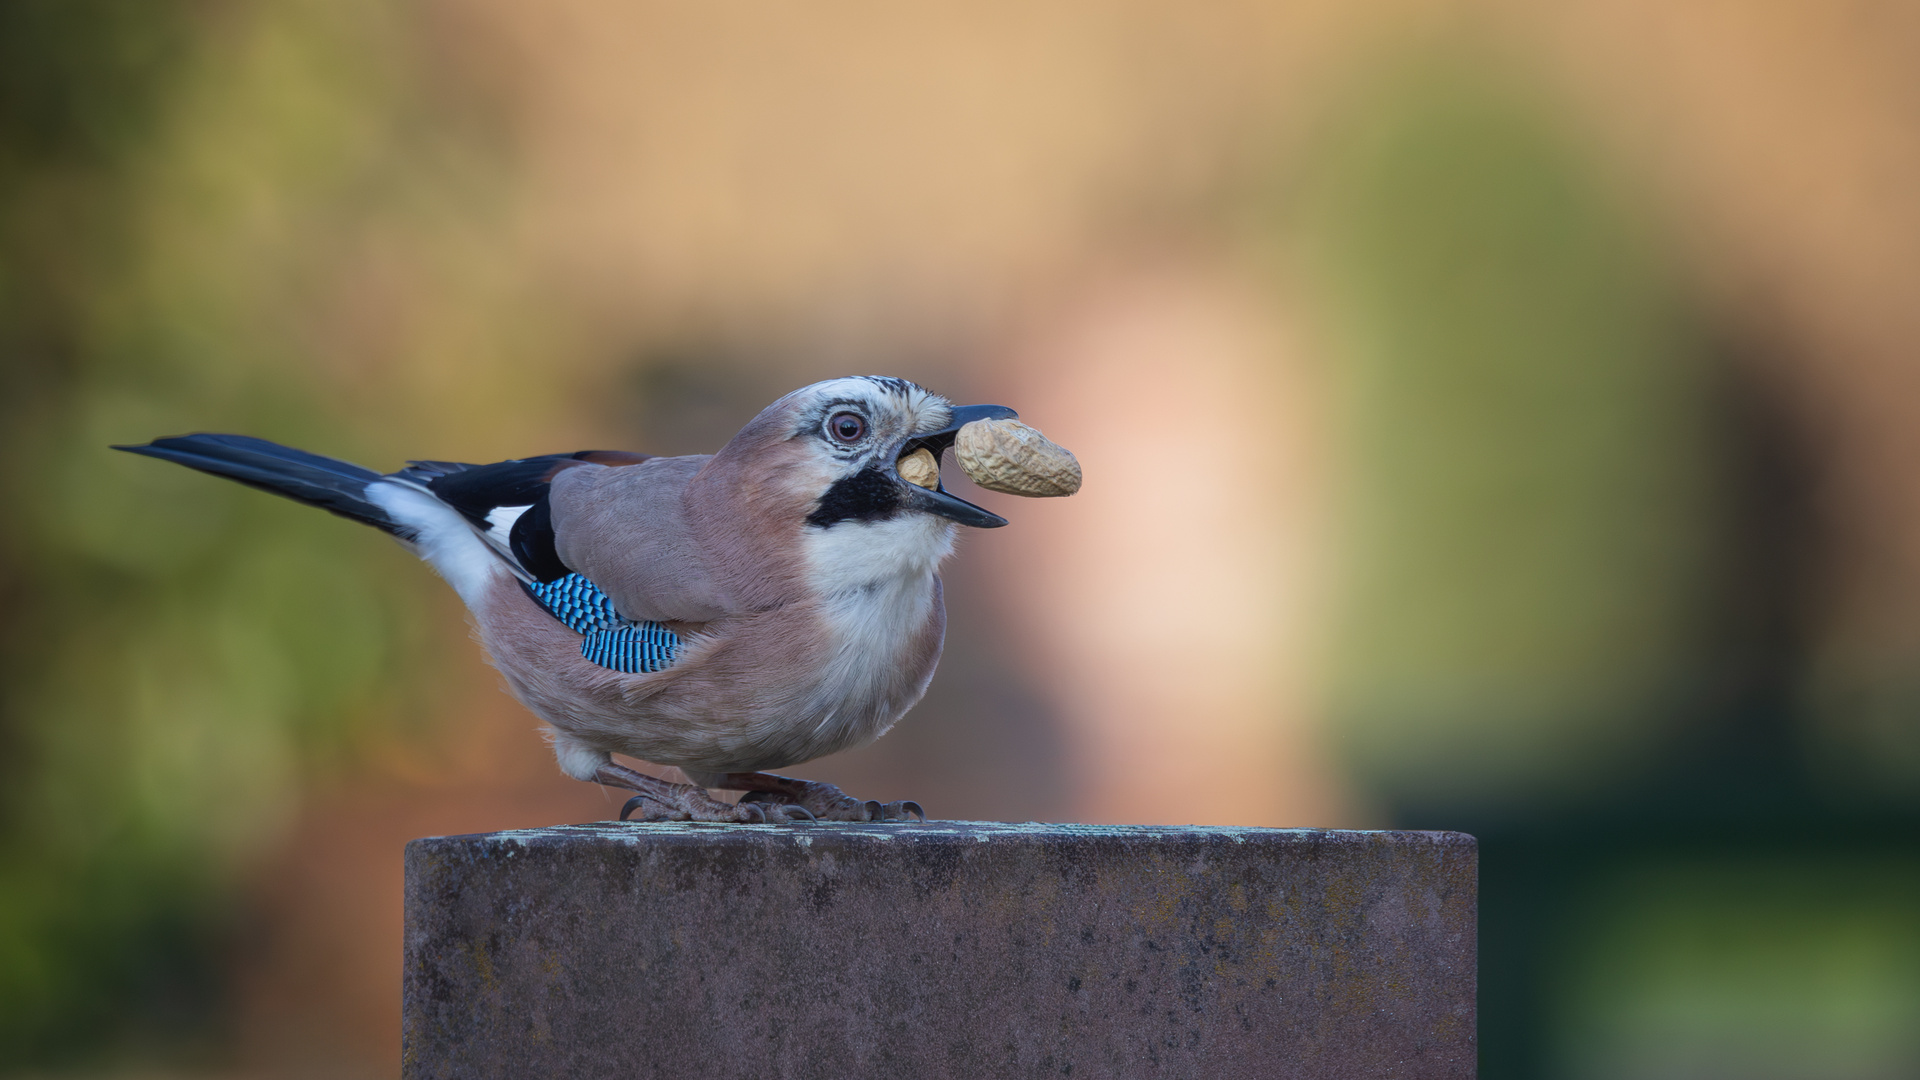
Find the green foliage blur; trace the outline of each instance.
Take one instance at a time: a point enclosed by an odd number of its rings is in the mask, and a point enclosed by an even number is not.
[[[1580,901],[1586,932],[1567,943],[1556,961],[1557,1074],[1580,1080],[1627,1076],[1872,1077],[1904,1075],[1920,1054],[1920,865],[1914,861],[1828,852],[1802,862],[1771,853],[1719,854],[1702,858],[1653,860],[1615,878]]]
[[[403,731],[415,709],[407,670],[422,657],[426,582],[399,550],[342,542],[350,525],[107,448],[189,430],[264,432],[342,456],[385,460],[380,411],[355,397],[371,388],[319,368],[328,347],[312,301],[353,230],[386,202],[423,194],[393,174],[408,145],[408,89],[382,60],[364,5],[285,4],[263,7],[139,0],[27,0],[0,6],[0,424],[8,525],[0,534],[0,747],[0,1061],[21,1064],[136,1053],[192,1056],[217,1035],[223,956],[242,941],[227,891],[237,865],[277,838],[299,803],[303,781],[349,755],[369,727]]]
[[[1824,718],[1807,688],[1813,666],[1816,503],[1807,441],[1761,377],[1764,365],[1684,290],[1648,214],[1621,195],[1538,94],[1469,51],[1408,61],[1354,107],[1320,161],[1302,219],[1336,341],[1343,578],[1333,677],[1333,727],[1356,777],[1402,826],[1469,830],[1481,840],[1481,1068],[1488,1077],[1896,1077],[1920,1067],[1920,852],[1911,772],[1894,784],[1899,756],[1855,748],[1852,766],[1836,769],[1822,751]]]
[[[1488,66],[1449,56],[1409,63],[1360,104],[1321,164],[1310,222],[1329,305],[1343,336],[1339,430],[1351,475],[1342,479],[1346,581],[1335,697],[1341,735],[1367,780],[1403,797],[1509,802],[1595,782],[1658,746],[1658,728],[1697,703],[1715,593],[1710,558],[1729,509],[1717,495],[1710,356],[1639,221],[1567,135],[1565,121]]]

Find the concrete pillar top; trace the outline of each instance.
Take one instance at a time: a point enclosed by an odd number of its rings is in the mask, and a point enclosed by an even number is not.
[[[405,1076],[758,1077],[1470,1077],[1474,1074],[1476,843],[1463,833],[941,822],[771,826],[600,823],[416,840],[407,847],[404,1049]]]

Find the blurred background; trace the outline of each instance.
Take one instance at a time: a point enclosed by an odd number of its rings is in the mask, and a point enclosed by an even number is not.
[[[661,3],[572,0],[14,0],[0,7],[0,756],[0,1075],[123,1077],[389,1077],[397,1074],[401,844],[415,836],[611,817],[620,799],[566,779],[470,640],[452,592],[377,532],[105,446],[194,430],[246,432],[388,469],[413,456],[479,461],[585,447],[707,452],[782,391],[846,372],[901,374],[962,400],[1005,402],[1081,456],[1087,491],[1053,503],[975,494],[1014,526],[965,538],[948,574],[949,650],[925,703],[876,746],[794,771],[957,818],[1467,829],[1482,838],[1482,1075],[1517,1078],[1898,1078],[1920,1071],[1920,3],[1278,1],[1274,3]]]

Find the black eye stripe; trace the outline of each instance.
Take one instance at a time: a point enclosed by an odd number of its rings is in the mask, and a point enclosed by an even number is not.
[[[806,520],[809,525],[827,527],[842,521],[874,521],[891,519],[900,510],[902,497],[899,483],[879,469],[869,467],[835,482],[822,496]]]

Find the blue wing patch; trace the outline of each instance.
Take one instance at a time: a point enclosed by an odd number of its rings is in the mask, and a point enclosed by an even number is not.
[[[527,592],[551,614],[575,632],[583,635],[593,631],[636,625],[619,616],[607,595],[582,575],[573,573],[551,582],[525,585]]]
[[[659,623],[630,621],[617,614],[609,597],[585,577],[575,573],[547,583],[522,584],[529,595],[555,618],[583,637],[581,653],[589,662],[628,674],[650,673],[666,669],[677,661],[682,644],[677,634]]]
[[[643,622],[616,629],[592,631],[584,637],[581,654],[592,663],[626,673],[649,673],[666,669],[676,662],[680,648],[680,640],[674,632],[657,623]]]

